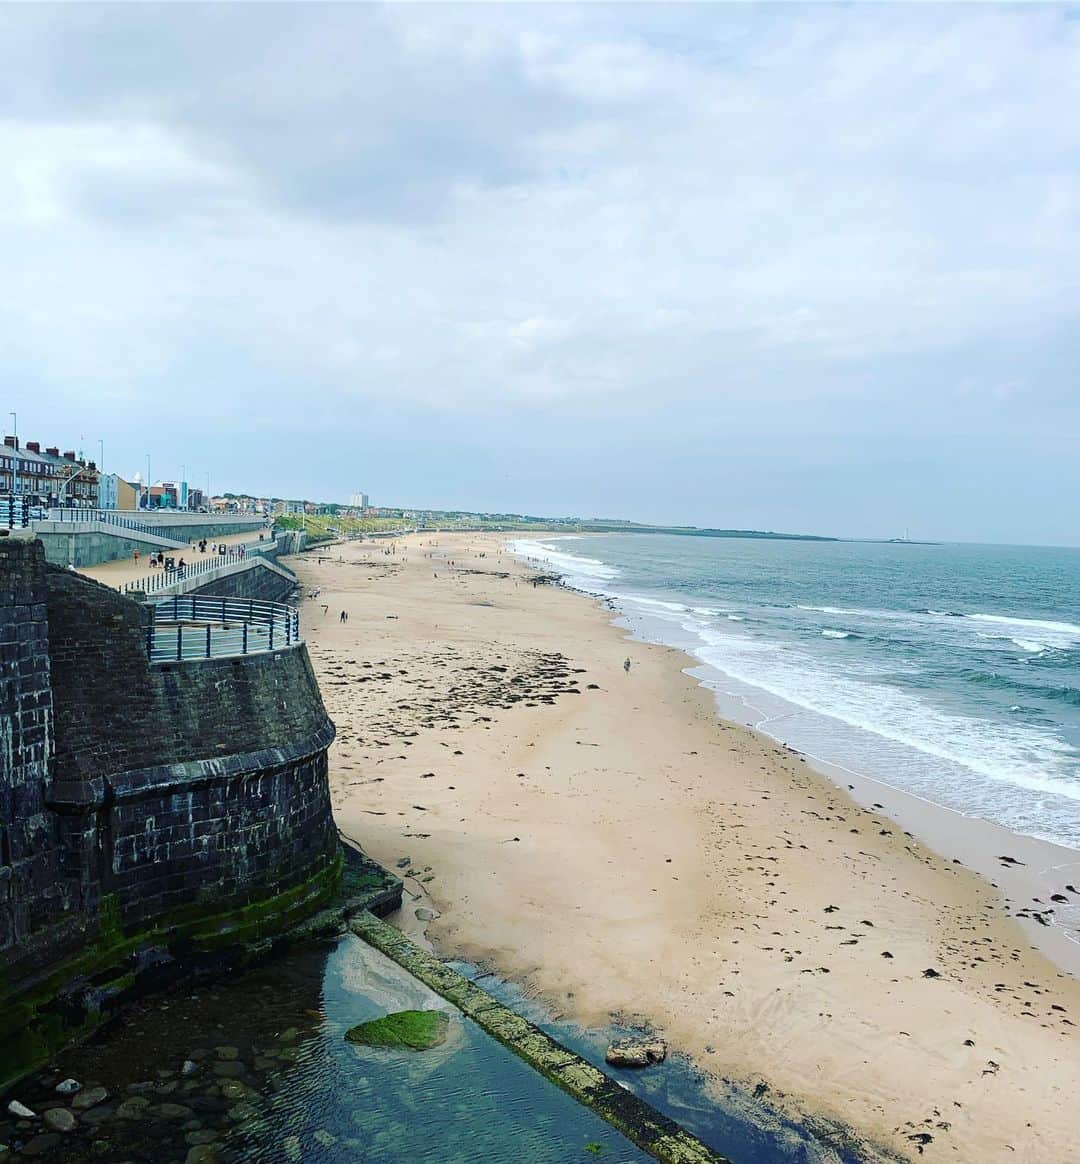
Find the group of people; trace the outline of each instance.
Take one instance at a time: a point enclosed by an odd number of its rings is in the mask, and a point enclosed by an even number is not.
[[[173,556],[165,556],[164,552],[156,551],[149,554],[148,563],[151,568],[164,568],[168,570],[184,570],[187,564],[182,557],[177,562]],[[229,546],[225,543],[210,544],[205,538],[192,543],[192,550],[203,554],[210,553],[225,557],[229,551]],[[243,544],[236,548],[239,558],[243,559],[246,554],[246,548]],[[133,560],[137,566],[140,559],[140,553],[136,548],[133,552]]]
[[[149,557],[149,567],[154,568],[160,567],[169,570],[176,570],[183,571],[187,565],[184,559],[180,558],[178,563],[174,557],[164,555],[164,553],[159,552],[157,553],[151,553]],[[136,552],[136,561],[138,560],[138,556]]]
[[[192,549],[202,553],[215,553],[221,556],[225,556],[228,552],[229,547],[224,543],[215,544],[208,547],[208,541],[204,538],[197,542],[192,542]],[[238,547],[239,555],[242,559],[245,555],[245,546],[242,545]]]

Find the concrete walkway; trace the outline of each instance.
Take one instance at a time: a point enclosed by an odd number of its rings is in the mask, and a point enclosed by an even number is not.
[[[151,569],[148,564],[148,554],[141,552],[137,563],[132,557],[79,568],[77,572],[117,589],[128,582],[136,581],[156,572],[158,568]],[[208,543],[208,549],[205,555],[196,550],[192,550],[189,542],[187,550],[168,551],[169,556],[183,557],[189,565],[216,556],[210,552],[211,548],[221,544],[231,547],[244,545],[249,548],[260,545],[258,535],[250,531],[211,539]]]

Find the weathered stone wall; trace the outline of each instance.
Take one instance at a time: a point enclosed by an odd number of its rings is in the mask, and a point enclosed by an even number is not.
[[[334,735],[304,646],[235,658],[150,664],[146,651],[147,609],[105,586],[45,564],[40,542],[0,538],[0,957],[0,1082],[48,1052],[73,1030],[69,1017],[118,991],[127,990],[140,967],[170,964],[193,949],[268,935],[326,901],[341,867],[329,799],[326,751]]]
[[[113,590],[68,571],[49,569],[48,611],[56,724],[54,777],[61,783],[145,768],[292,746],[318,734],[328,721],[306,649],[302,644],[290,650],[238,657],[150,665],[146,651],[147,610]]]
[[[0,953],[19,949],[29,962],[43,955],[55,936],[51,928],[73,908],[76,882],[68,873],[59,824],[47,807],[52,749],[52,706],[43,549],[39,542],[13,537],[0,538]]]

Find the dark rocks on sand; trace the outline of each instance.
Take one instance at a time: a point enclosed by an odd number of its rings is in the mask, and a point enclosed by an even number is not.
[[[654,1063],[663,1062],[666,1057],[666,1045],[663,1040],[655,1037],[644,1036],[636,1038],[626,1038],[613,1041],[606,1050],[605,1059],[609,1064],[622,1067],[644,1067]]]

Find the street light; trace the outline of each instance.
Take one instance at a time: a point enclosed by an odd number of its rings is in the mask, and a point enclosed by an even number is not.
[[[18,448],[17,425],[17,415],[15,411],[10,412],[13,422],[13,436],[15,440],[15,446],[13,460],[12,492],[13,496],[18,493]]]
[[[145,485],[146,495],[146,504],[145,508],[149,511],[151,498],[150,497],[150,454],[146,454],[147,469]]]

